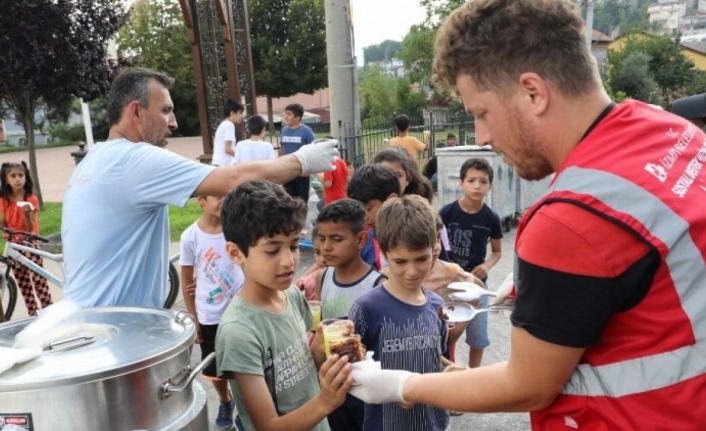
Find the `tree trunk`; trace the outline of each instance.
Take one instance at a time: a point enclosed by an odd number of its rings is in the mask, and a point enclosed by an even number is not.
[[[38,173],[36,158],[35,147],[34,124],[34,119],[33,115],[34,113],[32,110],[32,115],[27,115],[23,116],[23,122],[25,133],[26,143],[29,155],[29,167],[34,187],[34,192],[39,202],[40,208],[43,207],[44,202],[42,196]]]
[[[269,132],[271,137],[275,130],[273,112],[273,108],[272,97],[269,95],[266,96],[267,104],[267,112],[269,128]],[[277,146],[278,146],[282,145],[278,138]],[[272,143],[275,139],[271,139]]]
[[[273,106],[272,100],[271,96],[267,95],[266,97],[267,103],[267,110],[269,129],[271,133],[274,132],[275,127],[274,127]]]

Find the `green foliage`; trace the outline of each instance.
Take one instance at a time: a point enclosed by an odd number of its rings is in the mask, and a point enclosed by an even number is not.
[[[436,30],[432,28],[422,25],[413,25],[403,41],[403,49],[400,56],[404,63],[405,70],[407,75],[413,82],[417,82],[425,85],[429,83],[432,72],[432,65],[434,56],[433,47],[435,38]]]
[[[70,143],[75,144],[86,140],[85,130],[83,124],[76,124],[58,123],[49,126],[49,133],[57,143]]]
[[[647,8],[654,2],[646,0],[604,0],[596,3],[594,11],[594,28],[605,34],[610,35],[617,29],[623,34],[627,34],[633,31],[639,31],[646,30],[648,26],[648,19]]]
[[[397,78],[395,84],[395,112],[404,113],[410,117],[423,115],[423,111],[425,100],[423,93],[419,91],[413,91],[410,80],[406,78]]]
[[[363,50],[364,64],[369,66],[369,63],[390,61],[394,57],[398,57],[403,48],[402,43],[398,41],[386,40],[379,44],[367,46]]]
[[[39,0],[26,1],[0,0],[0,52],[4,61],[0,61],[0,99],[20,122],[24,125],[29,153],[29,164],[39,201],[43,204],[36,163],[34,136],[34,114],[44,104],[55,107],[67,107],[76,96],[89,101],[106,93],[115,72],[115,64],[106,61],[106,47],[108,42],[125,20],[122,0],[75,0],[71,1]]]
[[[626,57],[621,63],[612,69],[610,84],[613,90],[622,92],[631,98],[648,103],[656,103],[652,96],[657,92],[656,84],[650,75],[649,66],[650,58],[647,54],[640,52],[634,52]]]
[[[192,198],[184,208],[169,206],[170,229],[170,237],[171,241],[179,241],[182,232],[202,215],[202,210],[199,204]],[[63,204],[60,202],[48,202],[43,205],[38,215],[40,228],[40,235],[46,237],[60,233],[61,229],[62,210]],[[0,236],[0,249],[5,245]]]
[[[109,127],[107,115],[107,98],[99,98],[89,103],[89,110],[91,119],[92,131],[94,140],[97,142],[105,141],[107,139],[109,131]],[[180,130],[182,128],[181,114],[179,120]]]
[[[623,63],[630,57],[637,53],[642,53],[648,57],[648,67],[649,75],[657,86],[657,91],[664,107],[668,108],[675,99],[686,95],[687,88],[698,76],[693,62],[682,53],[678,40],[659,36],[648,36],[638,34],[626,37],[624,48],[619,51],[615,50],[608,53],[608,58],[610,66],[610,79],[614,89],[616,84],[615,75],[623,73]],[[636,67],[636,60],[632,60],[631,67]],[[630,97],[635,97],[635,95],[625,92]]]
[[[686,88],[685,95],[690,95],[706,93],[706,72],[699,70],[695,70],[695,76],[693,80],[688,84]]]
[[[386,117],[395,112],[402,113],[412,116],[421,115],[424,104],[424,97],[422,93],[412,89],[410,80],[403,78],[397,78],[387,75],[380,65],[374,64],[363,69],[359,82],[359,97],[361,108],[361,119]]]
[[[250,0],[248,4],[250,24],[252,58],[255,72],[255,84],[258,95],[274,98],[287,97],[300,93],[312,94],[317,90],[325,87],[328,83],[325,24],[323,0]]]
[[[427,13],[425,24],[433,28],[437,28],[440,23],[452,12],[457,8],[466,2],[466,0],[420,0],[420,5],[426,9],[426,15]]]
[[[188,37],[188,32],[183,20],[178,0],[164,0],[158,1],[138,0],[132,5],[129,22],[119,30],[117,39],[118,53],[121,58],[127,58],[132,65],[166,72],[176,80],[170,92],[174,104],[179,126],[178,133],[184,136],[195,136],[200,134],[199,117],[193,64]],[[104,118],[101,114],[105,109],[105,102],[99,102],[92,108],[97,116]],[[103,130],[94,130],[94,135],[107,137],[107,129]]]
[[[380,65],[375,64],[364,68],[359,78],[359,98],[361,110],[361,119],[384,116],[395,110],[394,78],[384,73]]]

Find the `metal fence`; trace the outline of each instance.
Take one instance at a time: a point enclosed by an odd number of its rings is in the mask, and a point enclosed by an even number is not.
[[[410,117],[410,124],[409,135],[414,136],[421,141],[424,141],[424,131],[430,131],[429,145],[427,149],[418,153],[420,172],[434,153],[437,144],[445,144],[448,133],[453,133],[457,138],[457,145],[475,145],[475,133],[473,117],[463,113],[456,115],[436,111],[428,113],[422,116]],[[344,158],[353,162],[356,167],[372,161],[376,153],[389,145],[384,140],[397,136],[394,124],[395,113],[381,118],[365,119],[359,129],[344,125],[344,145],[341,151]]]

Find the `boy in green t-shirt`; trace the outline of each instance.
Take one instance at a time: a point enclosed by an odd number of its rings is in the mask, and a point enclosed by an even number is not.
[[[227,252],[231,260],[240,266],[245,276],[243,287],[234,298],[221,319],[216,339],[217,364],[219,376],[229,379],[239,414],[235,424],[241,430],[329,431],[326,416],[342,404],[353,381],[349,375],[351,368],[347,358],[334,355],[326,359],[323,346],[322,332],[320,327],[310,349],[306,340],[306,332],[313,322],[313,317],[301,292],[292,284],[299,257],[299,236],[306,219],[306,205],[303,201],[290,197],[281,186],[264,181],[251,181],[241,185],[227,195],[222,206],[222,220]]]

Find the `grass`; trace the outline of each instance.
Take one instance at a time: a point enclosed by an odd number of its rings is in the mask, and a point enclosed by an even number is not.
[[[200,217],[201,213],[201,208],[194,199],[191,199],[184,208],[169,206],[170,226],[170,237],[171,241],[179,241],[181,233],[190,225]],[[56,202],[46,202],[39,213],[40,235],[45,237],[59,233],[61,229],[62,203]],[[0,250],[4,249],[5,241],[0,236]]]

